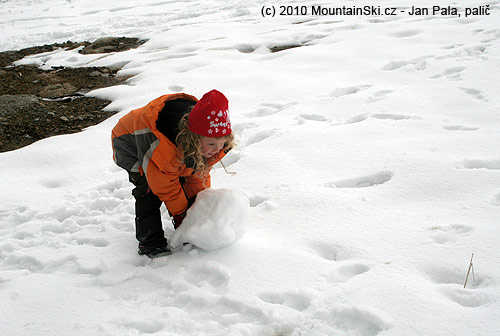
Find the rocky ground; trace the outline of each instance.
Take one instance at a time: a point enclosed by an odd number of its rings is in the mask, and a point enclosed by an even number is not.
[[[128,78],[115,76],[119,69],[115,68],[95,67],[73,68],[54,68],[48,71],[42,70],[35,66],[11,66],[13,62],[28,55],[51,51],[61,47],[70,49],[83,47],[79,52],[84,54],[97,53],[118,52],[137,47],[145,42],[134,38],[100,38],[93,42],[68,42],[34,47],[13,51],[0,52],[0,153],[20,148],[36,141],[50,136],[78,132],[85,128],[103,121],[115,113],[101,110],[110,102],[89,97],[85,97],[84,94],[95,89],[115,85],[123,82]]]

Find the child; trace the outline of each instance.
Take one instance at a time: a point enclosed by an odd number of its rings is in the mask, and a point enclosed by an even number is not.
[[[132,111],[120,119],[112,132],[113,157],[116,164],[128,172],[130,181],[136,186],[132,192],[135,199],[135,215],[136,237],[139,242],[139,254],[152,258],[171,254],[162,226],[160,207],[163,202],[173,219],[174,229],[178,228],[198,193],[204,189],[210,187],[210,168],[232,149],[234,139],[229,118],[227,98],[220,91],[212,90],[204,95],[199,101],[193,96],[182,93],[164,95],[152,101],[145,106]]]

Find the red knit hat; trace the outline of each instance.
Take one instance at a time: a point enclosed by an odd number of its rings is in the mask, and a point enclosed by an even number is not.
[[[223,137],[231,134],[231,125],[228,112],[228,100],[222,93],[216,90],[212,90],[204,94],[202,98],[197,102],[189,114],[189,119],[188,126],[191,131],[196,134],[208,137]]]

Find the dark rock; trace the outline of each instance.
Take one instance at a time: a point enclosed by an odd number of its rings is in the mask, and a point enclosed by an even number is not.
[[[92,54],[103,53],[118,52],[136,48],[141,45],[146,41],[135,38],[131,38],[121,37],[120,38],[114,37],[104,37],[96,40],[90,44],[84,47],[80,52],[82,54]]]
[[[0,116],[2,120],[6,120],[5,118],[9,115],[16,113],[19,111],[28,110],[33,108],[37,105],[39,105],[39,99],[37,96],[29,94],[20,94],[16,95],[0,95]]]
[[[76,87],[68,83],[59,83],[57,84],[49,85],[39,92],[39,95],[43,97],[51,98],[58,97],[66,95],[68,95],[77,91]]]
[[[290,49],[300,47],[303,45],[293,44],[295,45],[280,45],[274,46],[269,48],[272,53],[274,53]]]

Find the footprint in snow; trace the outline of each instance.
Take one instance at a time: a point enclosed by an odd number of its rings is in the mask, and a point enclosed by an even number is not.
[[[198,290],[191,290],[187,289],[165,298],[166,304],[161,306],[165,308],[174,308],[172,313],[183,317],[184,323],[199,327],[200,330],[191,330],[190,335],[245,335],[254,334],[248,329],[242,327],[243,333],[236,332],[235,325],[264,325],[269,322],[269,310],[265,311],[255,305],[255,299],[250,304],[243,300],[230,298],[212,293],[208,294]],[[218,328],[207,333],[206,325]]]
[[[440,78],[445,77],[451,80],[457,80],[461,79],[461,72],[465,70],[467,68],[463,66],[459,66],[455,67],[449,68],[438,74],[434,75],[429,78],[433,79],[437,79]]]
[[[389,71],[396,70],[400,68],[410,64],[414,64],[413,62],[409,61],[392,61],[388,63],[381,67],[381,70],[385,71]]]
[[[424,272],[428,277],[431,281],[439,285],[457,285],[463,287],[465,280],[467,272],[467,266],[465,269],[457,268],[451,268],[447,266],[436,263],[432,265],[425,265]],[[467,288],[476,288],[483,287],[487,286],[488,281],[484,281],[484,277],[475,271],[475,282],[470,276],[467,286]],[[469,260],[464,260],[464,265],[468,266]],[[470,259],[470,255],[468,258]]]
[[[481,169],[496,170],[500,170],[500,160],[488,160],[470,159],[467,159],[463,160],[463,166],[468,169]]]
[[[435,243],[439,244],[443,244],[458,241],[461,237],[470,233],[473,229],[472,227],[463,225],[453,224],[455,225],[441,226],[435,226],[429,229],[432,231],[430,236]]]
[[[385,23],[389,21],[390,20],[384,20],[379,18],[376,18],[372,19],[366,20],[370,23],[374,24]]]
[[[309,244],[310,247],[315,254],[324,259],[330,261],[342,261],[354,258],[360,258],[360,252],[350,247],[341,245],[333,244],[329,241],[314,241]]]
[[[326,27],[324,31],[330,32],[333,31],[333,27],[332,29],[331,26],[337,24],[342,23],[345,21],[343,20],[318,20],[312,19],[314,20],[307,20],[309,21],[304,20],[304,21],[297,22],[294,24],[304,24],[307,26],[313,26],[324,25],[328,26],[328,30]]]
[[[442,49],[448,49],[451,51],[449,54],[433,57],[437,60],[451,59],[458,60],[467,60],[486,59],[485,53],[488,47],[487,45],[466,46],[459,44],[454,44],[456,45],[447,46]]]
[[[365,27],[365,25],[357,24],[349,24],[347,25],[336,27],[336,30],[345,31],[352,31],[359,30]]]
[[[260,205],[269,200],[269,198],[264,196],[257,195],[247,196],[250,202],[250,207],[256,207]]]
[[[246,195],[249,200],[251,209],[252,208],[257,208],[267,210],[272,210],[276,208],[277,207],[275,203],[271,201],[269,197],[260,195]]]
[[[498,41],[500,38],[500,30],[491,30],[484,33],[486,35],[492,35],[487,38],[480,41],[483,43],[489,43]]]
[[[472,131],[479,130],[479,128],[478,127],[474,127],[458,125],[446,125],[448,126],[443,126],[443,129],[450,131]]]
[[[230,277],[230,273],[228,268],[218,263],[214,262],[199,262],[188,269],[184,279],[194,286],[199,288],[206,287],[220,288],[226,285]]]
[[[169,86],[168,89],[173,92],[180,92],[184,90],[184,87],[183,86],[175,85],[171,85],[173,86]]]
[[[460,89],[471,97],[475,99],[480,100],[486,102],[488,101],[481,91],[473,88],[468,88],[462,87]]]
[[[305,114],[301,114],[297,117],[307,120],[318,121],[327,121],[328,119],[322,115],[318,114],[311,114],[303,113]]]
[[[238,44],[232,47],[242,53],[246,53],[245,54],[254,52],[255,50],[259,48],[259,45],[243,44]]]
[[[368,118],[368,114],[366,113],[358,115],[357,115],[353,117],[347,119],[342,123],[345,124],[352,124],[361,122],[367,119]]]
[[[12,237],[13,239],[18,240],[25,241],[29,239],[31,239],[35,237],[35,234],[31,232],[22,230],[15,232]],[[24,247],[26,247],[26,244],[23,244]],[[35,245],[31,245],[29,246],[33,246]]]
[[[379,114],[375,114],[371,115],[372,118],[384,120],[392,120],[396,121],[407,120],[421,120],[421,118],[420,117],[408,115],[396,114],[381,113]]]
[[[374,93],[374,97],[380,98],[378,97],[384,97],[389,94],[393,92],[393,90],[380,90]]]
[[[31,221],[37,215],[37,211],[31,210],[29,208],[22,206],[18,207],[13,207],[9,209],[0,209],[0,219],[4,228],[8,224],[13,227],[16,227],[24,223]]]
[[[294,104],[287,104],[267,103],[262,103],[264,104],[260,104],[256,110],[245,114],[245,116],[250,117],[263,117],[272,115],[284,110]]]
[[[449,44],[451,45],[446,45],[441,47],[441,49],[449,50],[451,49],[455,49],[459,48],[463,46],[463,44]]]
[[[265,292],[258,295],[259,298],[263,301],[270,304],[282,305],[293,309],[299,311],[303,311],[307,309],[310,305],[312,300],[312,296],[301,291],[284,291],[282,292]]]
[[[26,270],[32,273],[42,273],[46,264],[34,256],[26,254],[21,251],[14,251],[13,247],[3,243],[0,247],[0,254],[2,257],[2,261],[1,265],[3,270]]]
[[[27,270],[32,273],[50,274],[56,271],[58,271],[64,268],[69,269],[74,268],[76,261],[76,257],[72,255],[52,254],[54,255],[38,255],[38,253],[21,250],[11,251],[7,256],[3,258],[2,265],[2,269],[13,270]],[[76,273],[81,273],[78,269]],[[2,249],[0,253],[3,253]]]
[[[59,234],[63,235],[69,233],[75,233],[79,231],[81,231],[81,227],[73,220],[69,218],[64,220],[63,221],[62,219],[60,223],[51,223],[41,226],[41,231],[45,233],[51,233],[55,235],[53,236],[58,236]]]
[[[393,92],[393,90],[380,90],[376,92],[375,92],[371,98],[370,96],[367,100],[367,102],[371,103],[374,102],[379,101],[386,98],[386,96]]]
[[[463,288],[463,284],[453,286],[442,286],[439,291],[451,300],[460,305],[464,307],[478,307],[483,306],[489,303],[493,299],[485,293],[480,292],[476,291],[472,291],[468,288]],[[467,286],[469,287],[469,281]],[[465,282],[465,275],[464,280]]]
[[[108,267],[107,266],[103,261],[99,260],[89,259],[85,259],[87,260],[76,260],[75,262],[77,266],[77,273],[85,275],[96,276],[96,277],[108,271]]]
[[[415,36],[421,33],[421,31],[417,30],[401,30],[390,34],[390,36],[397,38],[406,38],[410,37]]]
[[[329,183],[326,184],[327,187],[336,188],[359,188],[370,187],[383,184],[390,181],[393,177],[393,173],[389,171],[383,171],[370,175],[368,175]]]
[[[350,262],[350,263],[336,267],[335,270],[327,274],[327,281],[330,283],[342,283],[347,281],[356,276],[364,273],[368,271],[370,267],[364,264],[355,262]]]
[[[326,260],[332,261],[336,261],[343,260],[343,258],[340,258],[341,252],[340,252],[338,247],[332,245],[326,244],[316,244],[313,248],[317,255]]]
[[[325,116],[318,114],[306,113],[305,113],[297,115],[294,119],[298,121],[297,122],[298,125],[302,125],[306,123],[306,120],[323,122],[328,120]]]
[[[439,292],[458,304],[464,307],[479,307],[487,304],[492,301],[493,298],[485,292],[485,288],[489,286],[489,278],[477,270],[474,270],[474,275],[470,274],[468,279],[466,289],[464,285],[467,274],[467,268],[463,269],[451,269],[440,265],[438,266],[431,266],[426,268],[425,272],[430,279],[435,283]],[[463,263],[467,265],[468,260]]]
[[[127,318],[128,319],[121,319],[115,322],[116,326],[121,330],[125,329],[130,331],[135,330],[134,334],[144,335],[145,334],[155,334],[165,329],[165,323],[161,319],[145,318],[136,319],[138,318],[131,319]]]
[[[95,247],[107,247],[110,243],[105,239],[100,238],[82,237],[77,238],[73,240],[79,245],[89,245]]]
[[[327,323],[338,329],[346,332],[346,334],[364,336],[374,336],[385,330],[390,329],[394,323],[392,317],[383,311],[366,305],[354,305],[342,304],[331,310],[330,314],[331,316]]]
[[[67,184],[67,182],[63,180],[53,179],[51,180],[46,180],[40,183],[41,185],[46,187],[50,189],[56,189],[61,187]]]
[[[397,70],[403,67],[409,66],[418,71],[425,70],[427,67],[427,63],[424,58],[421,58],[413,60],[405,61],[407,60],[396,61],[392,61],[388,63],[381,67],[382,72],[383,71],[392,71]]]
[[[360,85],[356,86],[352,86],[339,88],[334,89],[329,95],[335,98],[339,98],[345,96],[352,95],[365,90],[371,87],[371,85]]]

